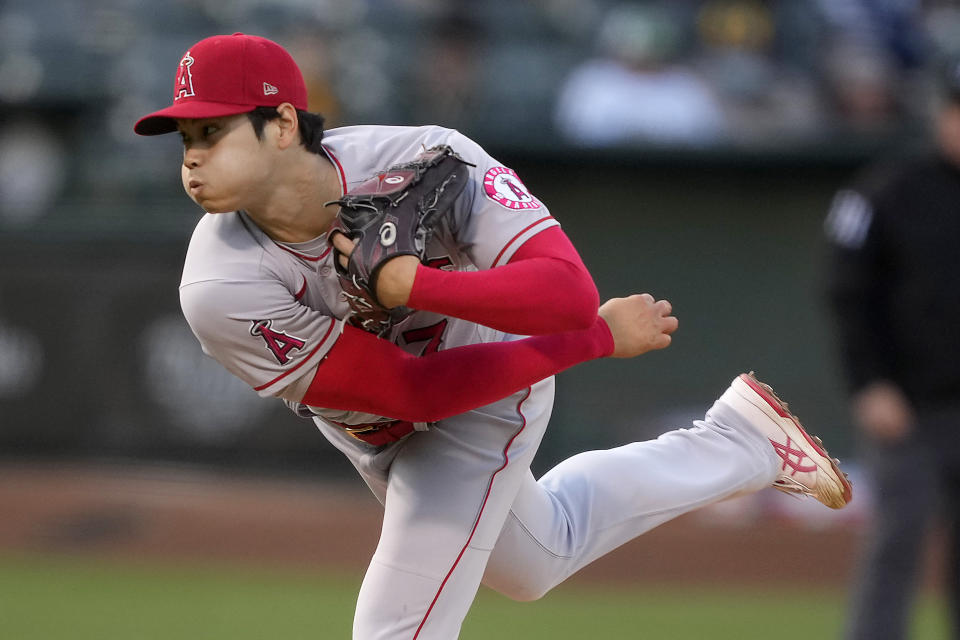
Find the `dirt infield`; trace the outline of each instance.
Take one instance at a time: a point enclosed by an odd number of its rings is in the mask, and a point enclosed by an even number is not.
[[[188,468],[33,464],[3,464],[0,469],[0,551],[51,552],[109,557],[182,561],[224,561],[361,572],[376,544],[380,523],[380,506],[359,482],[346,485],[317,481],[238,476]],[[817,520],[790,518],[764,507],[762,501],[738,504],[735,500],[708,511],[691,514],[656,529],[589,566],[573,579],[579,582],[612,581],[635,583],[689,582],[717,584],[789,581],[793,584],[840,585],[847,581],[856,551],[858,526],[847,521],[827,525]],[[931,567],[939,565],[935,554],[928,560]],[[928,571],[929,581],[936,582],[936,571]],[[770,498],[779,501],[790,499],[778,495]]]

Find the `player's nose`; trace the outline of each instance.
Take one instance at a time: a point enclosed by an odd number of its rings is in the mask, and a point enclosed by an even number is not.
[[[190,169],[196,168],[200,166],[201,158],[200,152],[194,148],[189,148],[184,150],[183,159],[183,165]]]

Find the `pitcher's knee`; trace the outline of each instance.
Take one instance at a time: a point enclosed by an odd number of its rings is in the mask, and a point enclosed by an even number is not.
[[[495,581],[485,580],[484,584],[501,594],[515,601],[522,602],[529,602],[537,600],[547,594],[553,585],[546,585],[538,581],[519,579],[510,579],[508,580],[499,580]]]

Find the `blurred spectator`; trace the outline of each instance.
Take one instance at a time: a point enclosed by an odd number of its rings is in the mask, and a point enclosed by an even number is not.
[[[918,0],[819,0],[818,4],[826,22],[824,56],[822,67],[826,89],[840,119],[855,132],[876,133],[888,128],[903,126],[904,118],[915,119],[922,116],[924,103],[913,99],[917,92],[915,85],[925,60],[925,36],[923,31],[922,6]]]
[[[952,58],[960,57],[960,8],[954,0],[937,0],[929,2],[923,13],[923,31],[929,40],[932,49]]]
[[[824,64],[824,80],[828,95],[840,128],[845,128],[857,133],[877,133],[897,125],[902,112],[900,79],[897,68],[886,51],[871,45],[850,40],[839,40],[826,48]]]
[[[922,20],[920,0],[817,0],[818,4],[832,32],[844,39],[869,48],[886,51],[894,60],[896,65],[903,69],[916,69],[922,64],[924,55],[924,38],[920,29]]]
[[[814,135],[823,124],[817,85],[809,69],[803,70],[779,61],[775,47],[779,38],[790,41],[793,48],[814,48],[814,43],[796,36],[797,29],[792,29],[792,24],[809,25],[811,9],[804,16],[791,2],[790,11],[774,11],[781,3],[752,0],[711,0],[703,4],[697,16],[697,31],[702,51],[698,66],[704,77],[709,78],[722,102],[730,125],[731,135],[738,143],[789,143],[797,138]],[[801,57],[809,54],[793,51],[792,56]],[[790,19],[791,25],[780,21]],[[788,32],[795,37],[787,38]]]
[[[676,62],[684,39],[679,25],[662,6],[651,4],[638,5],[620,5],[609,12],[601,26],[598,39],[599,57],[586,62],[572,72],[561,91],[556,110],[556,123],[561,133],[569,140],[577,144],[601,146],[631,142],[692,146],[709,145],[723,138],[726,126],[720,106],[707,84],[689,68]]]
[[[0,226],[21,226],[34,222],[46,214],[64,186],[66,179],[66,153],[56,133],[39,120],[31,117],[22,117],[11,120],[0,129]]]
[[[288,49],[298,62],[307,87],[310,110],[324,115],[328,127],[341,126],[343,117],[341,105],[333,90],[333,53],[329,41],[333,39],[333,35],[320,29],[314,29],[309,32],[299,33],[291,39]]]
[[[411,99],[415,121],[424,123],[429,122],[457,129],[469,128],[483,109],[479,74],[481,58],[479,50],[480,25],[460,8],[434,21],[420,46],[422,51],[416,57],[418,61]]]
[[[850,640],[905,639],[926,531],[937,513],[943,514],[951,538],[947,565],[949,602],[955,628],[954,637],[960,637],[960,535],[957,528],[960,511],[960,365],[960,223],[960,66],[954,66],[947,82],[947,96],[936,117],[936,149],[894,164],[873,166],[852,186],[837,193],[825,225],[832,248],[829,294],[839,334],[840,351],[852,393],[851,409],[864,450],[865,462],[876,488],[875,520],[869,527],[847,632]]]

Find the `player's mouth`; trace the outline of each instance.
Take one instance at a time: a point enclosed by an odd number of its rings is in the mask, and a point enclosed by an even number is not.
[[[198,191],[203,185],[203,183],[196,179],[190,179],[188,183],[188,189],[192,192]]]

